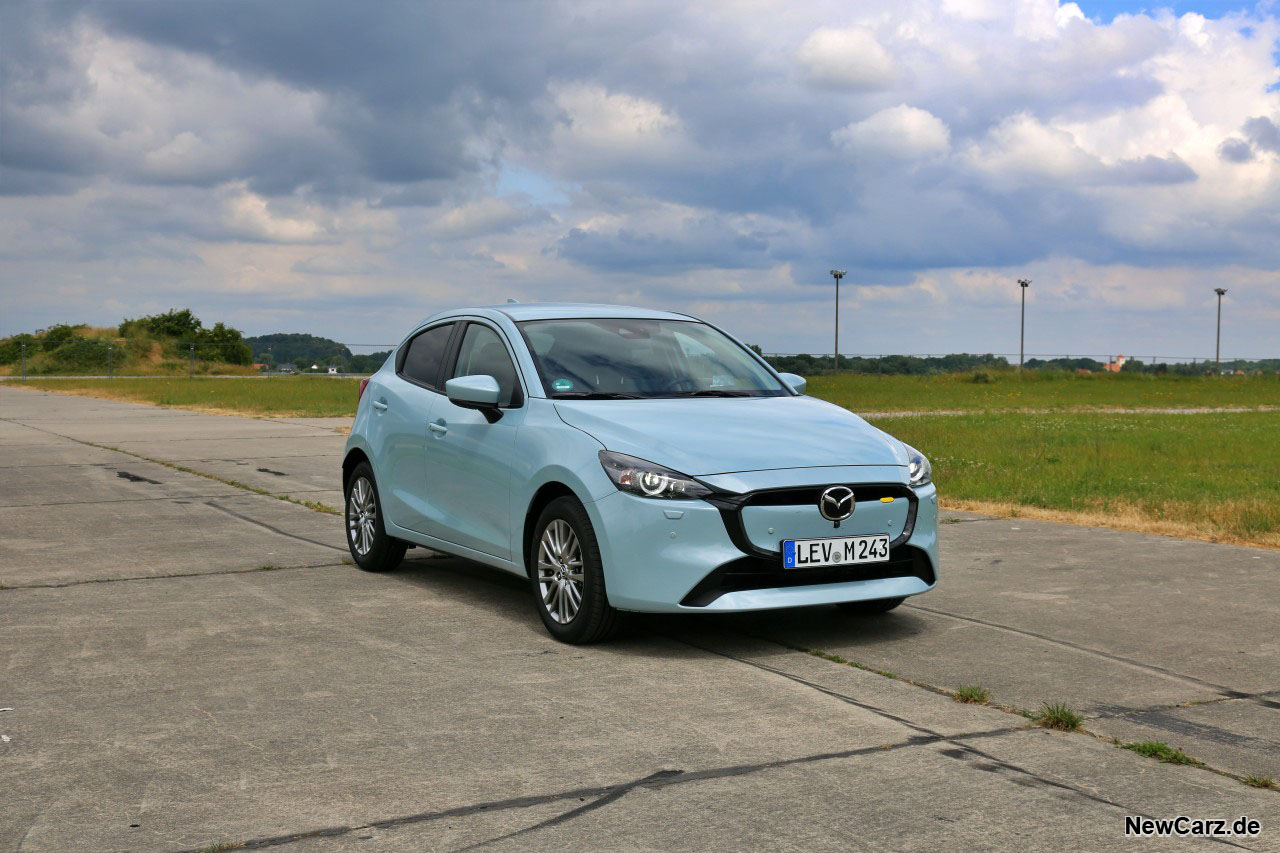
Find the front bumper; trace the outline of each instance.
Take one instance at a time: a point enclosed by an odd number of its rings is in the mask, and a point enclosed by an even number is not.
[[[652,612],[750,611],[918,595],[934,586],[937,579],[937,496],[933,484],[916,490],[897,482],[848,483],[858,497],[856,512],[837,529],[817,513],[816,500],[806,495],[811,486],[771,488],[706,500],[675,501],[648,499],[618,491],[586,505],[597,535],[611,605],[621,609]],[[892,538],[889,562],[806,570],[782,570],[779,545],[782,539],[846,536],[888,532]]]

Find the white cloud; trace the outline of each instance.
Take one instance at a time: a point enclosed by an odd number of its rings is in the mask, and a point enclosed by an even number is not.
[[[601,86],[577,83],[552,87],[552,94],[559,115],[551,133],[550,146],[563,174],[573,175],[598,174],[622,164],[650,164],[667,162],[689,152],[680,119],[659,102],[620,92],[612,92]]]
[[[590,16],[508,4],[430,4],[429,25],[395,4],[359,10],[340,0],[276,0],[283,13],[228,16],[216,0],[178,4],[102,4],[42,17],[15,6],[0,34],[4,134],[0,138],[0,334],[74,318],[103,322],[183,303],[263,332],[263,322],[340,335],[382,330],[439,306],[506,298],[615,300],[698,310],[775,349],[818,348],[808,331],[826,319],[830,266],[848,266],[850,293],[874,316],[858,345],[872,351],[900,348],[902,323],[933,329],[930,348],[971,349],[1004,333],[1019,274],[1034,277],[1040,345],[1151,346],[1168,337],[1195,341],[1202,291],[1220,282],[1241,307],[1232,339],[1271,348],[1280,314],[1280,130],[1277,10],[1268,5],[1215,18],[1164,11],[1088,21],[1075,4],[1041,0],[761,0],[712,6],[602,6]],[[301,50],[292,21],[300,12],[317,22]],[[498,177],[510,171],[539,177],[528,187]]]
[[[319,241],[326,236],[326,230],[319,222],[302,216],[294,217],[273,213],[266,199],[249,191],[242,185],[224,201],[222,220],[230,232],[243,239],[283,243],[307,243]]]
[[[896,78],[894,60],[871,31],[861,28],[834,29],[823,27],[812,32],[799,47],[796,56],[805,69],[808,81],[817,85],[854,90],[872,90],[886,87]]]
[[[908,159],[917,159],[946,153],[949,147],[950,133],[946,124],[928,111],[902,104],[879,111],[859,122],[853,122],[831,134],[832,143],[857,154]]]

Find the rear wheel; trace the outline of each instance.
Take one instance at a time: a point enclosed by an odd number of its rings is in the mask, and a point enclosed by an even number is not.
[[[345,485],[345,515],[349,550],[357,566],[363,570],[375,572],[389,571],[400,564],[407,549],[407,544],[387,536],[384,528],[380,502],[372,469],[367,462],[362,462],[354,468]]]
[[[570,496],[554,499],[543,511],[535,526],[530,555],[532,589],[539,614],[547,630],[557,639],[567,643],[585,644],[604,641],[615,633],[619,624],[619,613],[608,602],[598,545],[590,520],[580,502]]]
[[[888,612],[901,605],[906,598],[903,597],[885,599],[837,603],[837,608],[844,612],[856,615],[869,615]]]

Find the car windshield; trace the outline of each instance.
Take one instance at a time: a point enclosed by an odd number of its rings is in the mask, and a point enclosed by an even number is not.
[[[558,399],[623,399],[638,398],[786,396],[788,390],[744,348],[717,330],[700,322],[652,319],[574,318],[520,322],[519,326],[534,357],[547,396]]]

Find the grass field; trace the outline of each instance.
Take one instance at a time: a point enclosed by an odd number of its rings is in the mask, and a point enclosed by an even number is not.
[[[1280,406],[1280,375],[1216,377],[1185,377],[1136,374],[1079,374],[1028,371],[1020,377],[1014,372],[977,374],[988,381],[975,381],[973,372],[924,376],[884,376],[853,374],[812,377],[807,392],[858,412],[1029,409],[1182,408],[1246,408]]]
[[[859,412],[997,411],[1022,409],[1063,411],[1126,408],[1241,408],[1280,407],[1280,375],[1244,377],[1164,377],[1133,374],[1079,376],[1074,374],[1029,372],[1021,378],[1012,373],[988,374],[989,381],[975,382],[971,373],[928,376],[885,376],[853,374],[815,377],[809,383],[809,393]],[[12,382],[53,391],[195,409],[272,416],[338,416],[354,414],[358,380],[299,376],[243,379],[233,378],[47,379]]]
[[[7,384],[56,392],[143,403],[217,413],[286,417],[333,417],[353,415],[356,408],[359,380],[347,378],[311,377],[296,376],[263,378],[194,378],[53,379],[6,381]]]
[[[1135,376],[1024,378],[1000,376],[979,384],[968,375],[934,377],[821,376],[811,383],[810,392],[862,412],[966,410],[966,415],[872,418],[876,424],[924,451],[931,458],[945,506],[1059,520],[1213,540],[1280,547],[1280,412],[1173,414],[1099,412],[1119,408],[1242,408],[1280,406],[1280,380],[1275,377],[1184,378]],[[38,380],[15,384],[50,390],[215,412],[264,416],[350,416],[355,410],[358,380],[315,377],[284,377],[263,379],[191,379]]]
[[[1042,415],[1008,413],[884,419],[876,424],[929,455],[940,492],[947,506],[1077,522],[1213,540],[1280,547],[1280,411],[1184,415],[1071,413]]]

